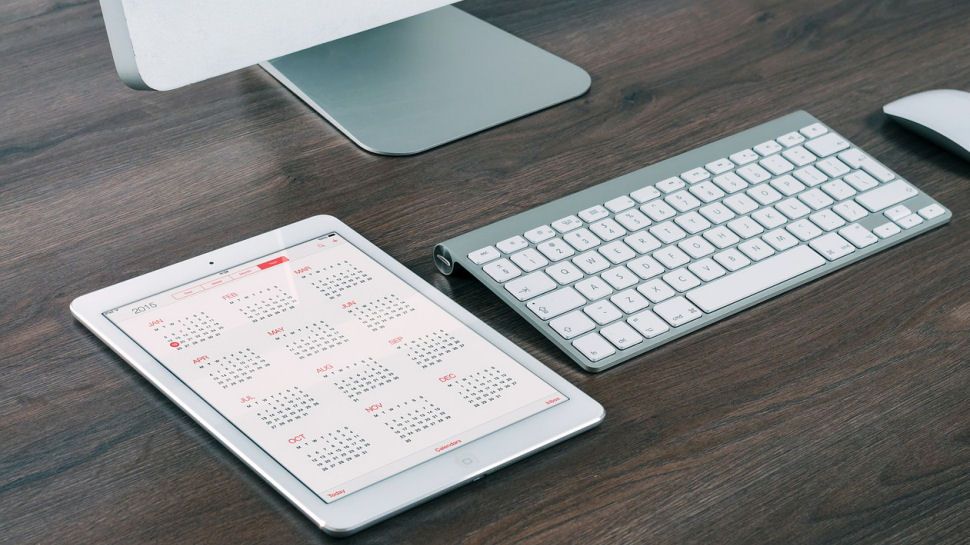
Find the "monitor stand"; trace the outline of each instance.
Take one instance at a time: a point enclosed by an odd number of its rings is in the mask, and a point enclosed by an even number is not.
[[[384,155],[410,155],[424,151],[582,95],[590,87],[590,77],[584,70],[454,7],[448,6],[262,63],[263,68],[366,151]]]

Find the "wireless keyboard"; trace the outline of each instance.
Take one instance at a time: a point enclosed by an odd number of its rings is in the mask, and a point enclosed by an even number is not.
[[[475,230],[437,245],[433,262],[443,274],[451,274],[457,264],[469,271],[587,371],[603,370],[949,221],[951,212],[806,112],[797,112]]]

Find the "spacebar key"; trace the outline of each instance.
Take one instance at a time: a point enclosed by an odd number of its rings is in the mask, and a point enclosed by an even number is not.
[[[706,312],[712,312],[772,287],[825,264],[826,260],[808,246],[800,246],[763,260],[740,271],[716,280],[687,292],[686,297]]]

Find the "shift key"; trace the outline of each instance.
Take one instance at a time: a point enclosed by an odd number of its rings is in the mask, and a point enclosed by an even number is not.
[[[566,287],[556,291],[546,294],[527,303],[527,307],[540,318],[544,320],[548,320],[566,312],[580,307],[586,303],[586,299],[577,291],[571,287]]]
[[[917,195],[918,191],[912,186],[906,182],[901,180],[896,180],[856,197],[856,201],[871,212],[877,212],[906,200]]]

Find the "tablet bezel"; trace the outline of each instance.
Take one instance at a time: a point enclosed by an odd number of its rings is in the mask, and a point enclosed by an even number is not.
[[[347,226],[332,216],[316,216],[79,297],[69,306],[75,317],[183,410],[322,529],[331,535],[345,535],[359,530],[592,427],[602,420],[605,411],[600,405]],[[337,233],[387,269],[570,399],[566,401],[350,494],[328,504],[202,398],[104,316],[105,312],[330,233]]]

